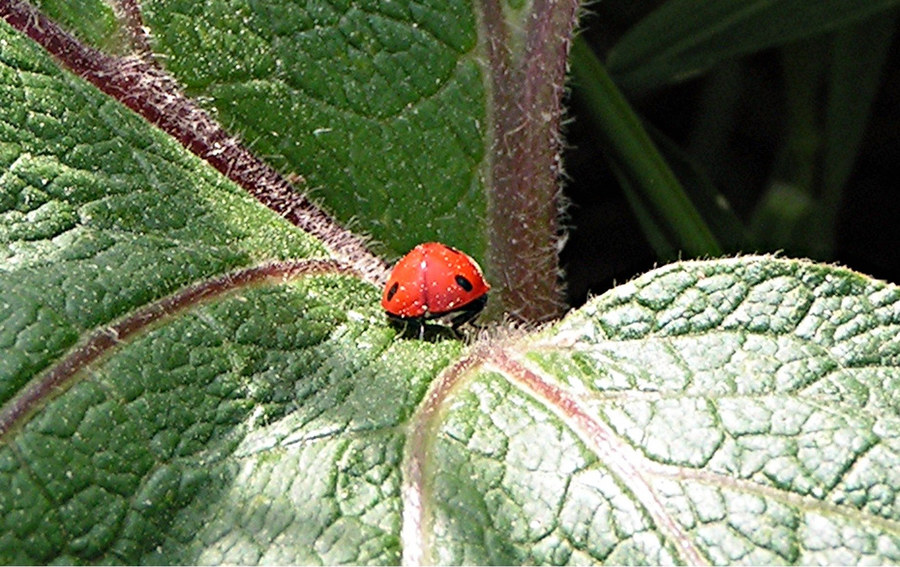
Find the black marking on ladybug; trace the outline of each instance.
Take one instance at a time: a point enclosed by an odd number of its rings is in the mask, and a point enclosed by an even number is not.
[[[399,283],[395,281],[388,291],[387,296],[387,300],[390,301],[396,293],[397,292],[399,287]]]
[[[467,292],[471,292],[473,289],[473,285],[468,279],[461,275],[456,275],[455,278],[456,283]]]

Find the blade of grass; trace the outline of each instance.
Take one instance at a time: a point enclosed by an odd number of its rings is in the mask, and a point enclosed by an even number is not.
[[[740,252],[747,242],[747,230],[732,208],[728,199],[714,184],[703,167],[676,143],[663,133],[648,124],[647,129],[658,148],[682,185],[688,197],[695,206],[725,251],[730,252]]]
[[[632,28],[610,52],[607,61],[610,72],[622,88],[630,92],[644,91],[694,75],[723,60],[795,41],[841,27],[897,6],[900,0],[799,0],[775,2],[770,0],[669,0]]]
[[[634,189],[673,237],[672,247],[681,249],[689,256],[713,256],[722,254],[722,248],[652,141],[638,118],[603,66],[581,37],[575,39],[571,54],[572,71],[578,94],[582,96],[596,125],[605,150],[629,180]]]
[[[678,259],[678,249],[672,246],[673,239],[648,208],[633,185],[631,178],[624,173],[620,167],[613,163],[611,169],[618,180],[624,194],[643,232],[645,239],[660,260],[669,261]]]
[[[785,139],[773,169],[773,184],[791,184],[812,199],[816,196],[815,181],[817,161],[822,142],[821,121],[821,98],[830,56],[828,45],[824,38],[814,38],[785,46],[780,50],[785,90]]]

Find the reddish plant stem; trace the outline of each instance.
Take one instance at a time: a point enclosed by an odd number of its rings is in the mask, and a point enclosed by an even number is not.
[[[491,108],[493,141],[491,171],[492,198],[490,212],[492,263],[500,273],[498,285],[504,306],[514,316],[525,321],[542,321],[558,317],[564,307],[558,278],[559,270],[557,244],[559,236],[559,176],[560,124],[567,54],[576,19],[578,2],[574,0],[560,1],[536,0],[531,7],[523,53],[510,53],[509,33],[500,0],[481,0],[482,20],[490,69],[492,95]]]
[[[146,59],[113,57],[81,43],[28,3],[18,0],[0,0],[0,16],[16,29],[29,37],[53,55],[65,66],[167,133],[285,219],[321,240],[336,257],[352,265],[368,280],[378,284],[386,278],[387,265],[367,249],[361,238],[337,225],[331,217],[308,200],[275,170],[257,158],[179,90],[174,80]],[[121,6],[136,9],[129,1]]]

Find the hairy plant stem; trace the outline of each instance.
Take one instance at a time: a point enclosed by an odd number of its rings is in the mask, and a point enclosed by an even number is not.
[[[530,6],[525,25],[525,39],[519,52],[514,51],[511,39],[513,33],[503,4],[498,0],[482,0],[479,6],[491,81],[491,132],[493,141],[489,174],[491,191],[489,212],[492,276],[505,311],[520,320],[534,322],[549,320],[561,314],[563,306],[558,260],[560,176],[559,153],[561,141],[559,133],[568,49],[576,20],[578,2],[573,0],[561,1],[537,0]]]

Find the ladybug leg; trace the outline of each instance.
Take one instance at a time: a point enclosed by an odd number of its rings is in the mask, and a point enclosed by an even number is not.
[[[425,327],[423,319],[419,318],[404,318],[388,315],[388,318],[393,326],[399,331],[399,335],[406,338],[415,337],[419,338],[421,340],[424,336]]]
[[[487,296],[485,295],[460,308],[457,314],[453,316],[450,320],[452,328],[456,331],[459,327],[475,318],[485,307],[487,300]]]

